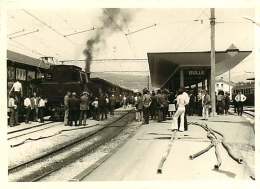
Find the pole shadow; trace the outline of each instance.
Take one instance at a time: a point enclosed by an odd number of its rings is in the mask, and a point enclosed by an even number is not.
[[[219,169],[212,169],[212,171],[218,172],[222,174],[224,174],[229,177],[231,178],[235,178],[236,176],[236,174],[232,172]]]

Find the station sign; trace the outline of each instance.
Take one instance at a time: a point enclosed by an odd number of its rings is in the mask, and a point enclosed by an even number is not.
[[[188,75],[191,76],[204,76],[205,74],[205,70],[187,70]]]

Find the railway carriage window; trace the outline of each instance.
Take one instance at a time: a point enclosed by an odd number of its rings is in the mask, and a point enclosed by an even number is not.
[[[15,68],[10,66],[7,67],[8,74],[8,78],[9,82],[10,80],[14,80],[15,78]]]
[[[24,69],[17,68],[16,71],[16,79],[25,81],[26,79],[26,70]]]
[[[45,75],[41,72],[37,72],[37,77],[36,75],[37,79],[41,79],[43,75],[44,76]]]
[[[28,71],[27,74],[28,81],[29,80],[35,79],[35,71]]]

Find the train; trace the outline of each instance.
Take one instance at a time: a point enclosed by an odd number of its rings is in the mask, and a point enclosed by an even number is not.
[[[232,90],[233,90],[232,100],[233,98],[234,100],[236,95],[240,90],[241,92],[241,93],[245,95],[247,98],[245,102],[244,101],[244,105],[249,106],[255,106],[255,83],[253,82],[248,82],[246,83],[240,83],[234,86]]]
[[[64,109],[63,105],[64,101],[64,97],[67,91],[76,92],[79,97],[83,91],[87,91],[91,96],[98,96],[103,93],[112,94],[118,95],[123,93],[127,95],[133,94],[132,90],[116,85],[110,82],[100,78],[88,78],[84,71],[80,67],[73,65],[66,65],[58,64],[60,65],[49,64],[43,63],[40,59],[36,59],[25,55],[7,50],[7,91],[9,92],[15,80],[19,80],[22,84],[23,88],[23,97],[28,96],[35,92],[48,100],[47,107],[46,115],[50,115],[50,119],[55,121],[59,121],[63,119]],[[22,107],[19,113],[19,119],[20,121],[24,120],[24,110]]]
[[[64,96],[66,95],[67,91],[74,92],[79,96],[85,91],[89,93],[90,98],[98,97],[102,94],[106,94],[111,95],[112,93],[117,96],[123,93],[127,95],[133,94],[133,91],[119,86],[100,78],[88,78],[86,74],[82,70],[80,67],[73,65],[51,65],[49,70],[47,70],[46,74],[46,78],[38,83],[38,87],[37,89],[38,93],[48,100],[48,104],[47,109],[50,115],[52,120],[62,120],[64,112]]]

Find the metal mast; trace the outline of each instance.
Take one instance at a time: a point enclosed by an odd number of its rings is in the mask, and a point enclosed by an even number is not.
[[[210,77],[211,83],[211,102],[212,112],[212,116],[214,116],[216,111],[215,96],[215,10],[216,9],[212,8],[210,10],[211,15],[210,19],[211,31],[211,79]]]

